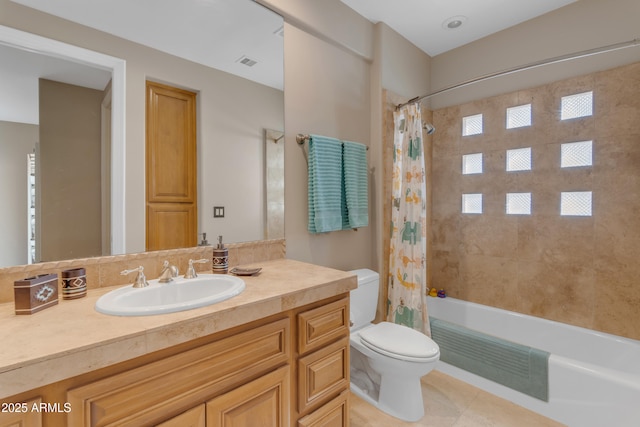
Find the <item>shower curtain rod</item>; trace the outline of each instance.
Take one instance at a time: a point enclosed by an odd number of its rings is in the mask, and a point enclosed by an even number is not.
[[[527,64],[492,73],[487,74],[471,79],[462,82],[425,95],[413,98],[406,102],[396,106],[396,111],[407,105],[420,102],[425,99],[456,89],[475,83],[513,73],[551,64],[607,52],[636,46],[640,43],[640,39],[637,38],[627,41],[608,45],[597,48],[590,49],[572,53],[534,62]]]

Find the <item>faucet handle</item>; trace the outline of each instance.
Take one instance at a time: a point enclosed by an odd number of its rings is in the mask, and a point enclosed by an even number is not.
[[[185,279],[189,279],[198,277],[198,276],[193,266],[194,263],[204,263],[208,262],[208,259],[203,259],[195,260],[189,259],[189,263],[187,271],[185,275],[184,276]]]
[[[144,268],[143,266],[139,266],[139,267],[132,269],[127,270],[123,270],[120,274],[123,275],[127,275],[133,272],[137,272],[138,273],[132,285],[133,288],[142,288],[148,286],[148,283],[145,276],[143,272]]]

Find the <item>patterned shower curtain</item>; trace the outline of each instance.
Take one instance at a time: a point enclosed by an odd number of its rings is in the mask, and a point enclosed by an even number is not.
[[[388,286],[387,321],[408,326],[430,336],[430,329],[426,305],[427,288],[426,281],[426,200],[425,167],[422,139],[422,119],[419,105],[411,104],[394,113],[394,144],[392,178],[392,216]]]

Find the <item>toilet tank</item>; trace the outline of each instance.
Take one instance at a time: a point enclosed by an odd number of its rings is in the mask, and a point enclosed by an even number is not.
[[[353,324],[352,329],[358,329],[372,322],[375,318],[378,300],[379,282],[379,275],[377,272],[367,269],[350,270],[350,273],[356,274],[358,279],[358,287],[350,292],[350,319]]]

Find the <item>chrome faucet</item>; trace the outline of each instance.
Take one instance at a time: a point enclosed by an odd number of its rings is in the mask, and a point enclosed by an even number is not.
[[[167,283],[172,282],[174,278],[178,276],[179,272],[178,268],[174,265],[170,265],[168,261],[165,260],[163,264],[163,268],[159,277],[158,282],[161,283]]]
[[[138,273],[132,285],[133,288],[141,288],[146,287],[149,285],[143,272],[144,269],[142,265],[134,269],[124,270],[119,274],[123,275],[127,275],[133,272],[138,272]]]
[[[208,259],[204,259],[194,260],[190,259],[189,261],[189,265],[186,273],[184,276],[185,279],[189,279],[198,277],[198,276],[193,266],[194,263],[204,263],[208,262]]]

